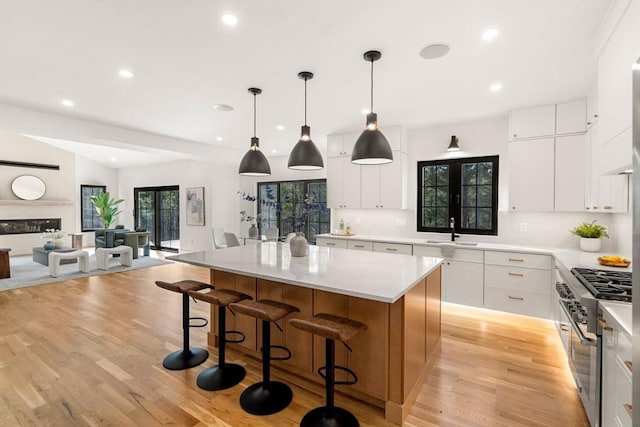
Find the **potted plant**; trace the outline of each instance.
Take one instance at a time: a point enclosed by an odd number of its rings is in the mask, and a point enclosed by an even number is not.
[[[596,224],[597,220],[595,220],[590,223],[581,223],[571,231],[571,233],[580,237],[580,246],[583,251],[590,252],[598,252],[601,248],[601,239],[604,237],[608,238],[607,226]]]
[[[98,215],[101,217],[103,224],[103,228],[108,229],[115,217],[121,213],[118,209],[117,205],[123,202],[125,200],[111,198],[109,192],[104,192],[90,197]]]

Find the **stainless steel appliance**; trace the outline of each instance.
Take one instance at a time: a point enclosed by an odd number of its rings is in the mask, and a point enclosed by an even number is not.
[[[602,339],[602,328],[598,321],[602,316],[598,306],[598,300],[611,300],[631,302],[632,294],[631,280],[633,275],[629,272],[581,268],[570,269],[559,263],[557,277],[556,290],[559,308],[556,317],[556,324],[567,353],[571,369],[586,413],[593,427],[600,427]]]

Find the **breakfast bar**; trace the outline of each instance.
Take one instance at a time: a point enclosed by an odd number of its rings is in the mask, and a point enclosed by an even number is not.
[[[310,246],[306,257],[291,257],[288,244],[270,242],[211,251],[180,254],[167,259],[210,268],[212,285],[219,289],[231,289],[250,295],[255,299],[268,299],[283,302],[299,308],[291,317],[307,318],[318,313],[328,313],[362,322],[368,327],[349,341],[352,352],[343,346],[336,347],[336,364],[347,367],[358,375],[358,384],[336,389],[384,409],[386,419],[399,425],[403,422],[438,351],[440,342],[441,258],[354,251],[314,246]],[[322,339],[290,326],[287,321],[280,325],[284,333],[272,333],[272,343],[288,347],[292,353],[290,360],[274,363],[273,367],[288,381],[303,387],[311,382],[321,384],[322,380],[315,371],[324,364],[324,344]],[[255,318],[227,313],[227,330],[238,330],[245,334],[246,341],[228,346],[238,351],[259,358],[260,329]],[[209,345],[217,345],[215,308],[212,307]],[[336,380],[343,379],[337,371]]]

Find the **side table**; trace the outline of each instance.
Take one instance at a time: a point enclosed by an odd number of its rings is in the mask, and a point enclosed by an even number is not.
[[[0,279],[9,278],[11,277],[10,272],[9,256],[10,248],[0,248]]]
[[[71,247],[75,249],[82,249],[83,247],[83,238],[84,234],[82,233],[70,233],[67,235],[71,236],[72,243]]]

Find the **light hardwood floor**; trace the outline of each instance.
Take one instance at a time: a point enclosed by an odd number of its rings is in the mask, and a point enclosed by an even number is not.
[[[294,400],[288,408],[274,416],[258,417],[243,413],[238,404],[239,395],[245,387],[260,379],[260,362],[232,354],[231,359],[246,366],[249,374],[240,385],[222,392],[210,392],[199,389],[194,383],[198,373],[215,362],[216,349],[211,348],[209,362],[187,371],[169,371],[162,368],[161,361],[167,353],[180,347],[182,338],[180,296],[156,287],[154,280],[176,281],[187,278],[208,281],[209,270],[177,263],[149,268],[0,292],[0,426],[145,426],[164,425],[191,426],[294,426],[308,410],[321,404],[323,391],[319,386],[309,392],[293,386]],[[561,353],[556,332],[550,322],[444,304],[441,352],[406,422],[408,426],[589,426]],[[390,426],[384,419],[382,410],[339,395],[336,403],[353,411],[363,425]],[[192,346],[206,346],[205,329],[191,329]],[[191,302],[191,314],[208,317],[208,304]]]

